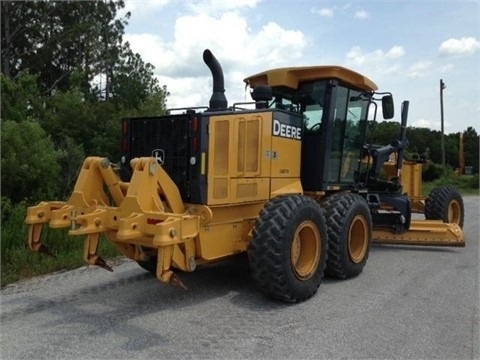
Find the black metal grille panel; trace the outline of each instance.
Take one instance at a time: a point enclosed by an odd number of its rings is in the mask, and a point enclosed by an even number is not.
[[[179,188],[182,195],[188,194],[187,183],[188,176],[189,142],[189,129],[190,119],[188,115],[178,116],[173,116],[157,118],[138,118],[130,119],[130,159],[137,157],[151,156],[154,150],[161,150],[164,155],[164,161],[163,166],[169,175]]]

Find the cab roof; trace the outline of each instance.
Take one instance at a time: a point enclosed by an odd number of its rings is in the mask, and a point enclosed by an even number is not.
[[[268,85],[272,87],[283,86],[298,90],[299,83],[306,81],[335,78],[351,86],[364,91],[374,91],[378,89],[377,85],[370,79],[352,70],[339,66],[330,66],[289,67],[269,70],[250,76],[244,79],[245,83],[252,88],[258,85]]]

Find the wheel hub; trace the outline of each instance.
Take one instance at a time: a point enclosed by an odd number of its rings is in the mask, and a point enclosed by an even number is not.
[[[291,263],[295,276],[301,280],[307,280],[314,274],[318,266],[319,260],[321,256],[321,241],[320,234],[315,224],[311,221],[305,221],[297,228],[292,242],[291,253]]]
[[[350,227],[348,237],[348,247],[349,255],[351,259],[354,263],[360,263],[364,258],[366,254],[368,247],[369,238],[368,237],[368,229],[367,222],[363,216],[357,215],[353,220]]]

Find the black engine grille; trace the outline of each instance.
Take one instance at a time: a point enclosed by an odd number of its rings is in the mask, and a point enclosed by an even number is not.
[[[188,162],[190,157],[189,148],[190,140],[189,135],[190,119],[189,115],[172,115],[172,116],[125,119],[129,123],[128,130],[128,137],[129,145],[126,158],[129,160],[136,157],[152,156],[155,150],[160,150],[164,155],[164,160],[163,167],[178,187],[182,196],[187,200],[189,196],[188,186],[189,172]]]

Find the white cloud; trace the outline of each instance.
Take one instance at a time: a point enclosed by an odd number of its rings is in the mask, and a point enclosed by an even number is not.
[[[185,65],[195,67],[195,61],[198,62],[198,54],[201,54],[204,48],[210,48],[215,55],[230,60],[241,59],[245,50],[245,46],[248,45],[249,29],[246,19],[233,12],[225,12],[219,17],[202,14],[181,17],[177,19],[175,26],[173,46],[178,57],[176,66],[181,68]],[[196,24],[201,24],[201,26],[196,26]]]
[[[346,56],[349,63],[358,66],[369,65],[376,66],[382,63],[384,63],[390,59],[396,60],[404,56],[405,52],[402,46],[396,45],[386,51],[379,49],[375,50],[371,52],[364,52],[360,46],[356,46],[350,49]]]
[[[405,55],[405,51],[403,47],[401,46],[395,45],[386,52],[385,56],[388,58],[392,59],[396,59],[400,58]]]
[[[369,18],[370,16],[371,15],[367,12],[363,10],[360,10],[355,12],[354,17],[355,18],[363,20]]]
[[[125,1],[125,6],[123,10],[125,13],[129,11],[138,15],[146,14],[150,12],[161,8],[165,6],[171,2],[171,0],[144,0],[140,1],[130,0]]]
[[[263,65],[276,66],[281,66],[290,63],[292,59],[299,59],[302,55],[302,51],[306,45],[306,40],[304,35],[301,31],[284,29],[276,23],[271,22],[261,28],[263,29],[251,39],[251,47],[250,47],[252,58],[259,57],[255,60]]]
[[[311,13],[321,15],[319,16],[330,18],[334,17],[335,13],[337,12],[341,14],[351,14],[350,8],[351,10],[351,3],[347,3],[342,6],[325,7],[318,9],[314,7],[310,11]],[[358,10],[354,12],[353,17],[357,19],[364,20],[370,17],[370,15],[367,11],[363,10]]]
[[[311,13],[320,15],[321,16],[330,18],[334,16],[334,8],[323,8],[319,9],[313,8],[311,9]]]
[[[139,53],[144,61],[152,64],[157,68],[167,68],[173,63],[174,55],[172,51],[168,49],[168,44],[165,44],[159,36],[144,33],[146,34],[124,34],[124,40],[130,43],[130,46],[133,51]]]
[[[225,0],[221,1],[215,0],[196,0],[198,1],[189,2],[185,4],[189,9],[198,14],[220,14],[228,11],[228,12],[246,9],[250,8],[254,8],[259,2],[259,0]]]
[[[399,65],[401,64],[392,64],[382,69],[383,74],[388,75],[386,76],[391,76],[403,74],[402,69],[403,68]]]
[[[480,42],[476,38],[472,37],[463,37],[459,39],[451,38],[441,43],[439,50],[440,55],[468,56],[474,54],[480,47]]]
[[[418,128],[432,128],[433,123],[432,121],[421,118],[412,122],[410,126],[412,126]]]
[[[176,108],[190,106],[195,106],[208,105],[208,100],[211,93],[211,88],[208,88],[209,80],[208,75],[209,75],[208,71],[204,74],[208,76],[197,78],[193,77],[179,78],[172,79],[171,77],[165,76],[156,76],[160,84],[166,84],[168,90],[173,96],[167,97],[167,108]],[[190,89],[190,91],[186,91],[185,89]],[[181,97],[177,95],[181,93]]]
[[[249,27],[247,19],[236,12],[225,12],[218,16],[203,14],[195,14],[183,16],[176,19],[172,42],[164,42],[161,37],[149,34],[126,34],[125,39],[130,42],[132,50],[141,54],[144,60],[154,65],[161,85],[165,84],[171,95],[168,99],[168,107],[193,106],[206,105],[211,94],[211,83],[210,72],[203,61],[202,54],[205,48],[209,48],[221,64],[224,73],[226,93],[229,103],[241,101],[245,101],[243,78],[256,72],[270,68],[291,65],[295,59],[300,59],[307,44],[306,36],[300,31],[286,29],[274,22],[269,22],[256,31]],[[238,68],[247,73],[238,72]]]
[[[454,70],[454,65],[450,63],[444,65],[439,68],[440,72],[448,72],[452,70],[453,68]]]
[[[428,75],[431,71],[431,70],[433,63],[430,61],[423,60],[416,63],[415,63],[409,67],[408,72],[408,76],[412,78],[417,78],[422,77]]]
[[[415,120],[408,125],[413,127],[420,128],[429,128],[429,129],[438,131],[441,130],[441,124],[439,120],[430,120],[422,118],[418,118],[420,119]],[[452,125],[449,121],[444,121],[444,129],[448,134],[448,129],[452,129]]]

